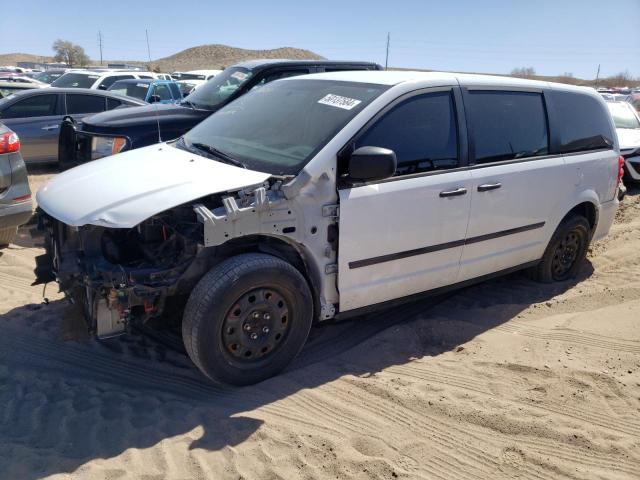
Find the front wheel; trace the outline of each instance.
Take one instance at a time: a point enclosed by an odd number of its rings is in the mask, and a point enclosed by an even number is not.
[[[580,267],[586,256],[591,237],[591,230],[588,220],[580,215],[573,215],[563,220],[554,233],[539,264],[533,270],[534,279],[544,283],[564,281],[576,277]]]
[[[309,333],[313,317],[313,301],[307,282],[300,272],[287,262],[271,255],[252,253],[232,257],[217,265],[201,279],[192,292],[185,308],[182,327],[183,340],[189,356],[202,372],[213,381],[236,385],[246,385],[259,382],[274,375],[286,367],[301,350]]]

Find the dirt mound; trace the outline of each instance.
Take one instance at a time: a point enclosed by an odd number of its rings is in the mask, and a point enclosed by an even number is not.
[[[189,48],[170,56],[152,61],[153,66],[159,66],[162,71],[184,71],[198,69],[221,69],[242,61],[265,58],[274,59],[311,60],[323,59],[323,57],[311,51],[289,47],[267,50],[250,50],[215,44]]]

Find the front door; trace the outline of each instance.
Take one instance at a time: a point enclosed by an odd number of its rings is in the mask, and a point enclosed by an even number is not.
[[[469,214],[471,173],[460,169],[466,159],[466,136],[463,123],[459,130],[460,106],[451,87],[414,94],[395,103],[356,138],[350,147],[377,146],[391,149],[397,154],[398,168],[395,177],[371,184],[347,186],[339,190],[340,211],[339,220],[338,287],[340,294],[340,311],[351,310],[455,283],[457,279]]]

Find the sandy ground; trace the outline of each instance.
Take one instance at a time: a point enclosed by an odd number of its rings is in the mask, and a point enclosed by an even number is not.
[[[167,338],[133,335],[102,343],[87,339],[68,340],[69,309],[51,284],[45,292],[51,303],[42,305],[43,287],[31,287],[34,256],[42,251],[32,245],[26,228],[16,245],[4,250],[0,258],[0,465],[1,479],[67,478],[214,479],[381,478],[469,479],[558,478],[589,479],[640,478],[640,191],[626,197],[609,238],[594,246],[577,282],[549,286],[536,284],[517,274],[437,298],[339,324],[316,327],[307,348],[286,373],[257,386],[240,389],[219,389],[206,384],[176,343]],[[41,172],[30,177],[35,187],[50,174]]]

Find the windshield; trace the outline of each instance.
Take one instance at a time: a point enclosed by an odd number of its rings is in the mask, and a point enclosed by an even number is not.
[[[252,72],[246,68],[234,67],[230,67],[194,91],[189,97],[187,101],[198,108],[213,110],[220,105],[251,78]]]
[[[116,81],[108,90],[122,95],[129,96],[145,101],[147,93],[150,84],[142,82],[140,83],[135,83],[127,81]]]
[[[53,81],[51,85],[55,87],[59,87],[66,88],[70,87],[77,88],[90,88],[100,77],[100,75],[94,74],[87,74],[68,72],[70,73],[66,73],[57,79]]]
[[[33,77],[34,79],[47,83],[51,83],[62,75],[62,73],[56,73],[42,72],[37,74]]]
[[[217,150],[242,163],[250,169],[278,175],[296,175],[312,157],[342,128],[365,107],[385,90],[386,86],[347,82],[316,80],[283,80],[274,82],[254,90],[226,106],[196,126],[183,137],[182,143],[187,149],[203,150],[202,144],[210,150]]]
[[[616,128],[629,129],[635,129],[640,128],[640,122],[631,105],[625,102],[617,102],[615,103],[608,103],[608,106],[614,121]]]

